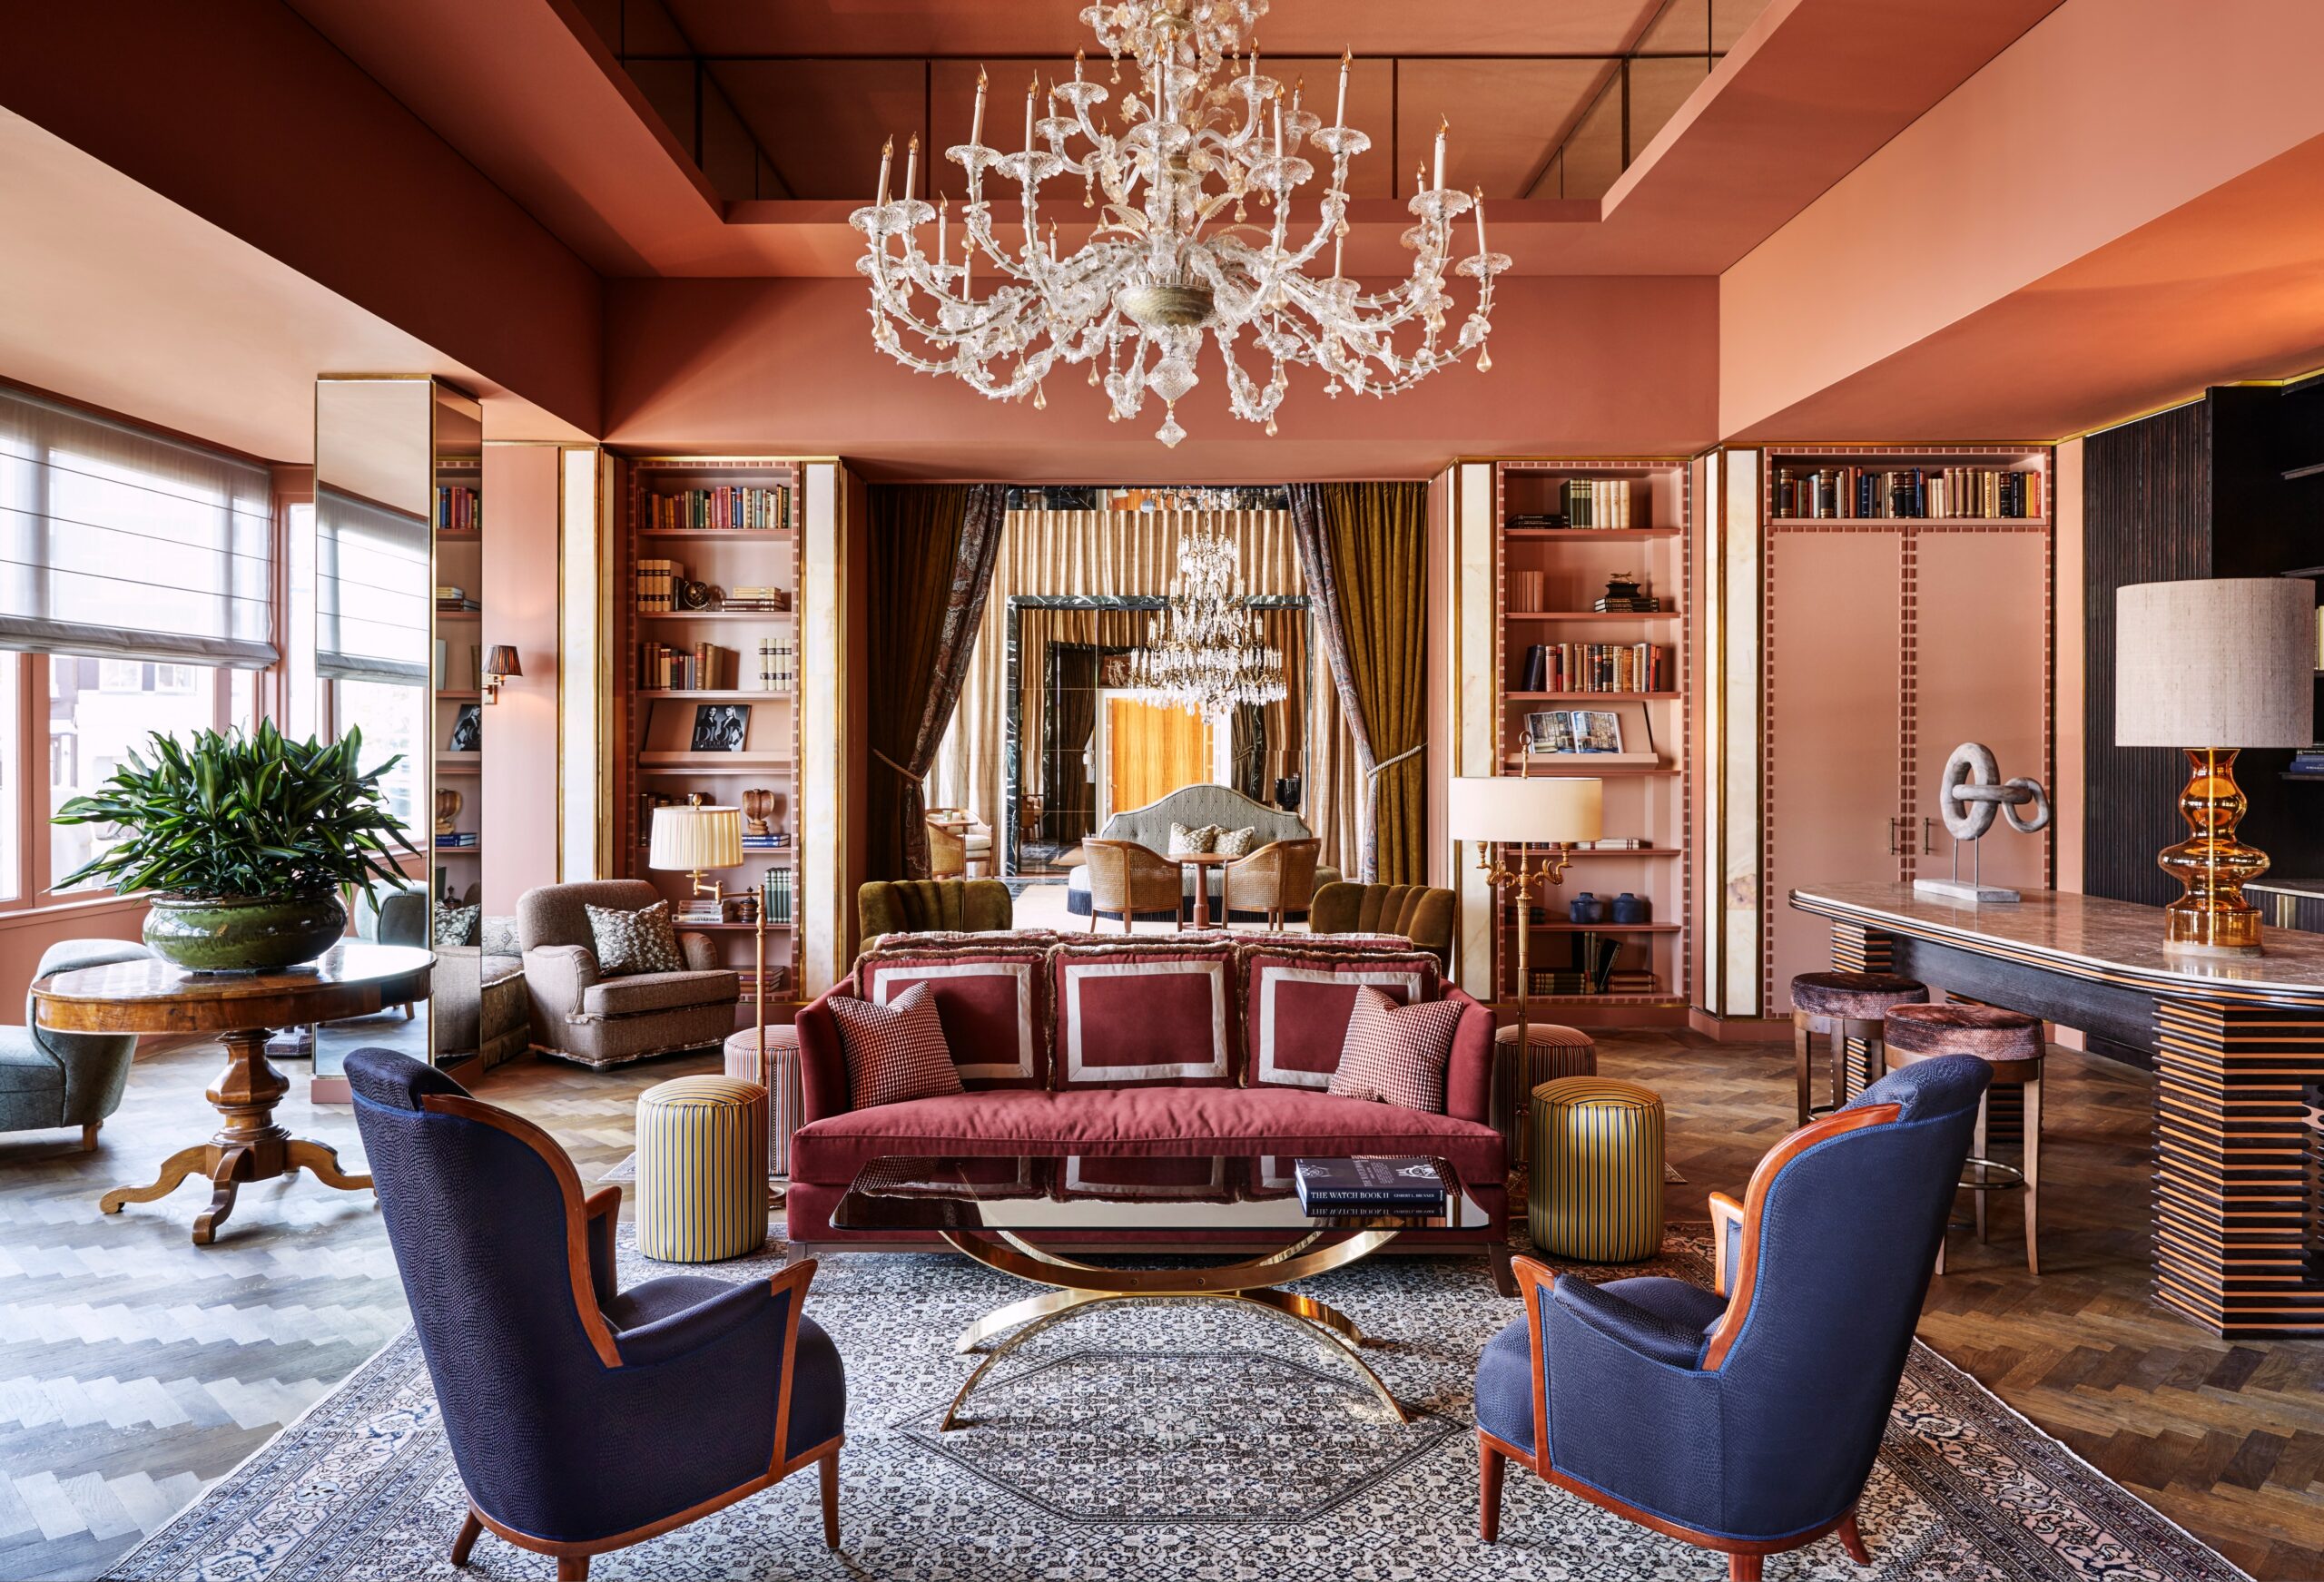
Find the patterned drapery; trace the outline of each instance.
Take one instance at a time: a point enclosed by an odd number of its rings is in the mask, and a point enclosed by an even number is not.
[[[867,491],[869,614],[870,743],[872,758],[868,775],[868,872],[876,879],[927,878],[930,865],[921,785],[950,722],[981,624],[1004,521],[1005,490],[995,485],[873,485]]]
[[[1314,604],[1317,635],[1330,663],[1367,791],[1363,800],[1360,874],[1365,881],[1425,884],[1425,598],[1427,486],[1419,483],[1342,483],[1290,486],[1294,535]]]

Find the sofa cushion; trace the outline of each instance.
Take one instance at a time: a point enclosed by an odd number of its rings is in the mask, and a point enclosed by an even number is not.
[[[616,1017],[651,1013],[684,1007],[734,1003],[739,997],[739,976],[732,971],[677,971],[641,973],[596,982],[584,988],[580,1001],[583,1014],[598,1017]]]
[[[1047,1087],[1052,1022],[1047,936],[960,935],[901,937],[921,942],[904,946],[885,941],[859,958],[855,978],[866,1000],[886,1006],[916,984],[926,986],[933,996],[948,1045],[962,1085],[969,1087]]]
[[[793,1178],[843,1187],[872,1159],[899,1156],[1068,1155],[1091,1150],[1165,1157],[1216,1154],[1288,1156],[1428,1154],[1445,1158],[1462,1179],[1500,1187],[1504,1173],[1502,1139],[1485,1124],[1293,1088],[1177,1087],[1062,1092],[986,1091],[829,1115],[800,1129],[793,1138]]]
[[[1374,986],[1401,1005],[1431,1001],[1441,996],[1436,957],[1400,941],[1363,950],[1307,948],[1303,937],[1283,936],[1245,947],[1241,953],[1240,981],[1246,1081],[1250,1085],[1324,1088],[1337,1068],[1358,987]]]
[[[891,1005],[881,1006],[853,997],[832,1001],[846,1061],[851,1105],[857,1111],[963,1092],[931,994],[926,984],[914,984],[903,989]]]
[[[686,964],[674,928],[667,901],[658,899],[646,907],[632,909],[584,905],[593,937],[593,949],[601,976],[609,977],[683,971]]]
[[[1053,954],[1057,1013],[1056,1074],[1052,1086],[1060,1090],[1160,1084],[1175,1086],[1235,1086],[1239,1080],[1240,1028],[1236,1002],[1236,947],[1226,940],[1198,938],[1190,944],[1157,939],[1108,945],[1068,943]]]
[[[1172,856],[1206,853],[1214,850],[1214,845],[1221,828],[1215,824],[1192,827],[1175,822],[1171,826],[1167,853]]]
[[[1464,1008],[1451,1000],[1402,1007],[1376,988],[1359,988],[1355,1005],[1348,1022],[1342,1061],[1331,1078],[1329,1090],[1333,1095],[1427,1112],[1442,1112],[1446,1105],[1446,1073]]]

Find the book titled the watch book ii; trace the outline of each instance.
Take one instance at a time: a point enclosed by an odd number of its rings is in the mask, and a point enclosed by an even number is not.
[[[1446,1198],[1446,1187],[1432,1158],[1401,1156],[1360,1156],[1342,1158],[1301,1158],[1295,1164],[1295,1184],[1303,1209],[1313,1215],[1340,1213],[1386,1212],[1423,1214],[1443,1211]]]

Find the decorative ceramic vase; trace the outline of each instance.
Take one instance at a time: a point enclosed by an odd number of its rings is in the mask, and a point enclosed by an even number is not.
[[[1623,892],[1615,898],[1611,904],[1611,920],[1617,924],[1630,925],[1647,924],[1651,919],[1651,902],[1630,892]]]
[[[143,931],[143,942],[158,955],[178,966],[195,971],[254,972],[275,970],[315,959],[345,935],[348,915],[336,891],[323,890],[299,896],[207,898],[159,895],[153,897]]]
[[[1607,919],[1607,903],[1591,892],[1584,891],[1575,896],[1569,904],[1569,920],[1577,925],[1602,924]]]

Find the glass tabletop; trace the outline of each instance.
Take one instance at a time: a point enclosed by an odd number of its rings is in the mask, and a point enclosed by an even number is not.
[[[1084,1155],[878,1158],[866,1164],[832,1210],[832,1223],[842,1230],[873,1232],[946,1230],[1157,1233],[1482,1228],[1489,1217],[1465,1193],[1449,1161],[1431,1159],[1445,1188],[1443,1206],[1431,1213],[1375,1210],[1313,1215],[1302,1205],[1296,1184],[1297,1156],[1255,1155]]]

